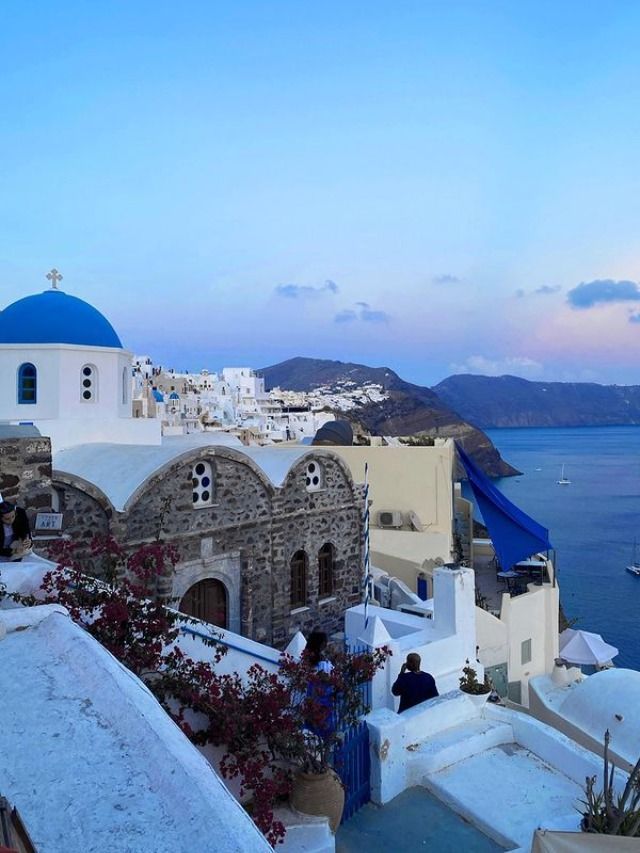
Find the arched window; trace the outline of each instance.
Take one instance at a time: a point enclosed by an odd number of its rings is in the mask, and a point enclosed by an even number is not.
[[[179,610],[183,613],[213,625],[223,628],[227,628],[227,591],[223,583],[216,579],[206,579],[197,583],[190,588],[180,602]]]
[[[192,487],[193,485],[192,497],[193,507],[196,508],[211,506],[213,502],[213,492],[212,471],[211,466],[208,462],[200,461],[192,467]]]
[[[126,405],[128,401],[128,395],[129,373],[128,368],[124,366],[122,374],[122,403]]]
[[[335,547],[330,543],[325,543],[320,549],[318,553],[319,589],[319,598],[333,596],[334,585]]]
[[[37,401],[37,371],[35,366],[31,363],[22,363],[18,370],[18,378],[17,387],[19,404],[35,404]]]
[[[307,579],[308,559],[305,550],[299,550],[293,556],[290,563],[291,571],[291,607],[294,608],[306,606],[307,600]]]
[[[97,401],[98,387],[98,371],[94,364],[86,364],[81,368],[80,375],[80,397],[82,402],[91,403]]]

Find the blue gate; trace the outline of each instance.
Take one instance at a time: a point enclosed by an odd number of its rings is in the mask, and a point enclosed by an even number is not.
[[[345,791],[345,805],[342,819],[343,823],[351,817],[364,805],[370,801],[370,768],[369,733],[367,724],[361,719],[356,725],[346,728],[342,733],[341,743],[334,750],[334,768],[343,783]],[[371,704],[371,681],[360,685],[363,706],[368,710]],[[365,651],[365,646],[345,645],[345,649],[353,653]]]
[[[341,744],[334,751],[334,768],[342,780],[345,790],[345,804],[342,822],[347,820],[364,805],[370,801],[370,763],[368,726],[364,721],[360,721],[356,726],[351,727],[344,732]]]

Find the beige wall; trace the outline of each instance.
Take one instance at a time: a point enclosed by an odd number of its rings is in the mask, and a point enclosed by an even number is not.
[[[373,527],[377,526],[379,510],[400,510],[405,516],[410,510],[416,513],[425,531],[444,533],[450,537],[452,525],[453,487],[452,478],[454,446],[450,439],[432,447],[331,447],[331,451],[342,457],[349,466],[355,482],[364,482],[364,472],[365,462],[369,467],[369,495],[371,502],[371,522]]]

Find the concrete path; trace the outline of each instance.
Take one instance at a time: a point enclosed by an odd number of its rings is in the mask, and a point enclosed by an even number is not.
[[[495,853],[504,849],[431,795],[427,790],[418,787],[409,789],[381,808],[370,804],[363,808],[339,829],[336,838],[336,853],[415,853],[419,851],[435,851],[442,853]]]

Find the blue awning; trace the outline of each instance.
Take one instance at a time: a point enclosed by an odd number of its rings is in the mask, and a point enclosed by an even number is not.
[[[513,565],[539,551],[547,551],[553,547],[549,540],[549,531],[521,510],[504,496],[478,468],[456,441],[456,448],[467,475],[480,511],[493,543],[497,558],[503,571],[509,570]]]

